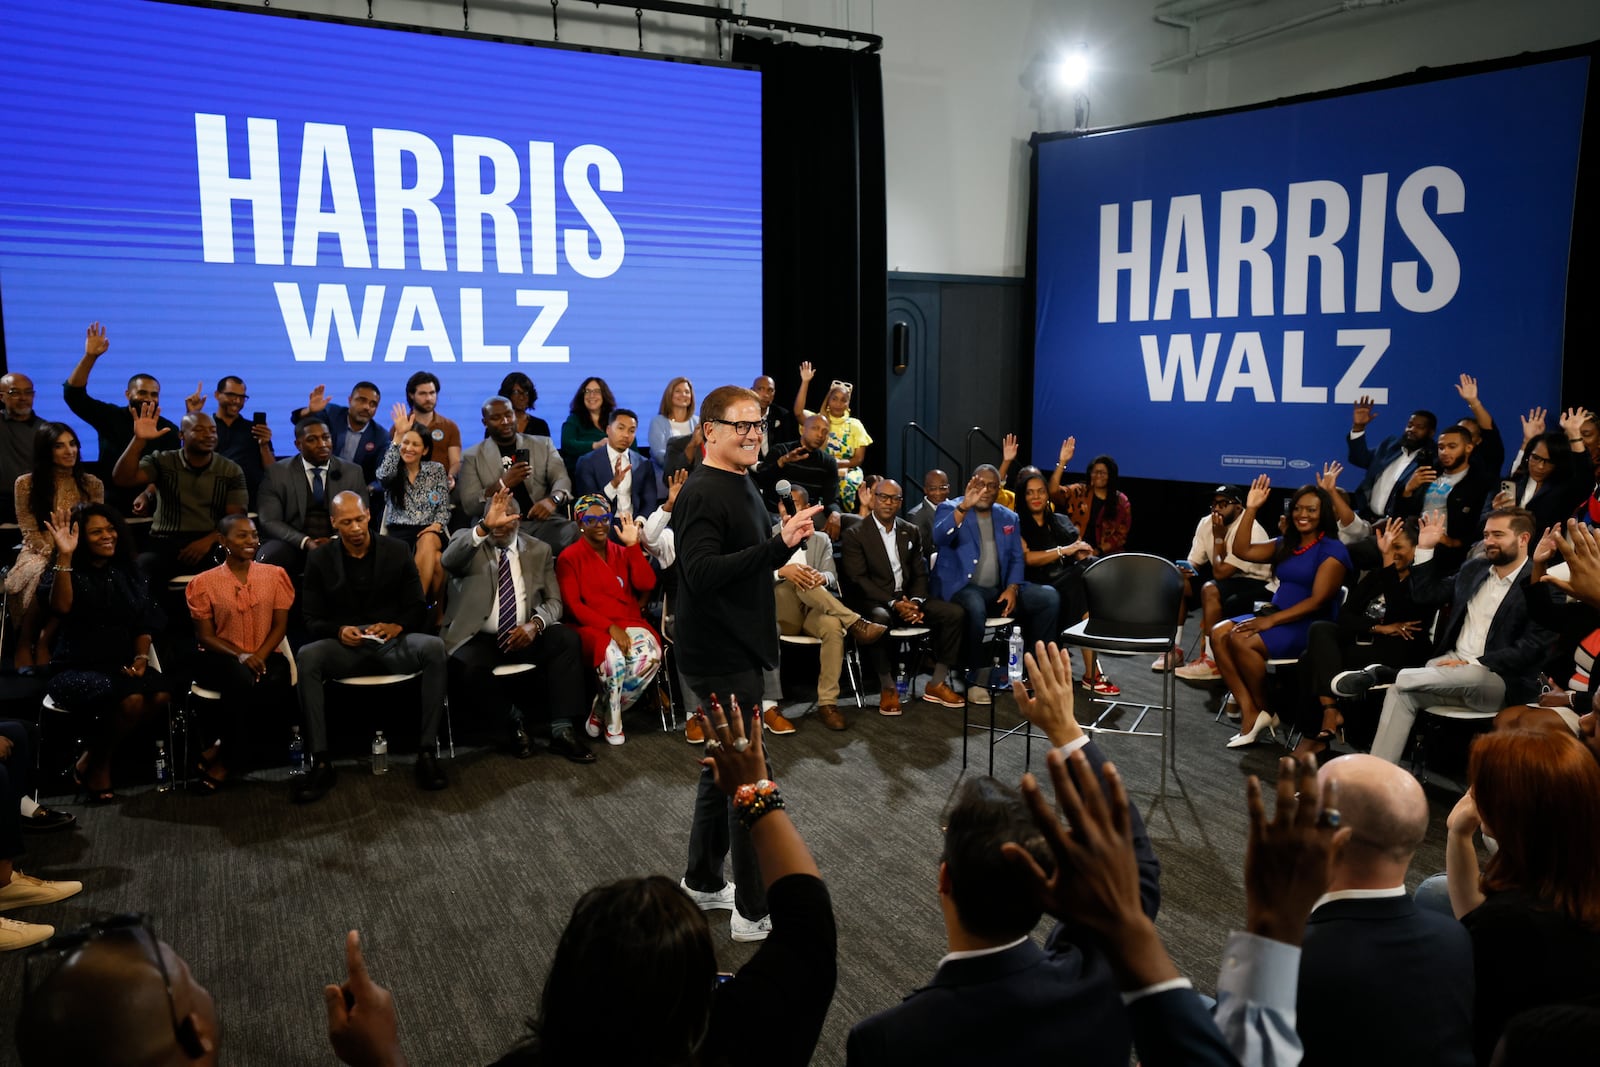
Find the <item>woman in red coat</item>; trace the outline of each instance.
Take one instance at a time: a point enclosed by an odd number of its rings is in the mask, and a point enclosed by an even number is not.
[[[620,716],[646,691],[662,664],[661,638],[644,619],[640,603],[654,589],[657,578],[639,543],[643,519],[624,520],[617,529],[620,544],[610,541],[612,514],[607,499],[595,493],[578,500],[576,510],[582,536],[559,555],[556,569],[567,618],[577,632],[585,655],[596,671],[602,688],[585,726],[590,737],[599,737],[602,725],[599,710],[604,701],[609,711],[604,730],[607,743],[620,746],[625,740]]]

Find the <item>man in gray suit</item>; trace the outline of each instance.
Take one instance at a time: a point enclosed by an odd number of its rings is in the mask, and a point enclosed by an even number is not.
[[[456,502],[469,518],[481,515],[487,502],[500,490],[509,490],[512,510],[524,520],[525,531],[547,543],[557,553],[577,539],[577,526],[562,514],[572,498],[572,484],[561,457],[549,437],[516,433],[515,413],[508,399],[496,395],[483,403],[480,415],[488,437],[464,453],[455,492]]]
[[[536,697],[550,724],[550,751],[575,762],[592,763],[595,758],[573,728],[583,713],[585,686],[581,645],[575,632],[559,623],[563,610],[551,547],[519,530],[520,518],[510,490],[502,489],[491,497],[486,513],[472,528],[455,532],[440,561],[451,579],[443,635],[453,685],[509,722],[513,754],[522,759],[532,755],[532,743],[521,717]],[[494,668],[509,664],[531,664],[535,670],[495,677]]]
[[[308,552],[327,543],[333,535],[328,502],[340,492],[349,491],[368,504],[368,494],[361,467],[332,456],[333,443],[330,427],[319,415],[304,417],[295,426],[295,442],[299,454],[267,467],[258,491],[258,521],[264,539],[257,560],[283,567],[298,585]]]

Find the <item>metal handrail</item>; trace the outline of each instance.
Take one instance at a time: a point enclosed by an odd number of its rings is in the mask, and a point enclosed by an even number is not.
[[[904,465],[909,454],[908,445],[910,433],[913,431],[939,454],[947,458],[956,469],[952,485],[963,485],[964,474],[958,457],[943,446],[940,442],[917,423],[913,421],[906,423],[902,430],[901,452],[902,462],[902,487],[915,486],[919,494],[925,496],[925,488],[919,480],[915,479]]]
[[[967,469],[972,470],[975,466],[973,462],[973,435],[979,435],[992,446],[997,454],[1002,453],[1002,445],[980,426],[975,425],[967,433],[965,445]]]

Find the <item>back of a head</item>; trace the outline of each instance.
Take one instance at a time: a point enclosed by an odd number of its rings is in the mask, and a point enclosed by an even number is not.
[[[16,1043],[22,1067],[146,1067],[174,1062],[174,1055],[180,1056],[166,987],[148,950],[132,933],[106,934],[70,952],[55,971],[45,977],[38,988],[27,993],[17,1024]]]
[[[534,1059],[543,1064],[688,1064],[705,1033],[716,979],[716,958],[705,916],[674,881],[660,876],[627,879],[591,890],[578,901],[559,942],[541,997],[533,1042]],[[615,1023],[596,1027],[593,1014],[597,1000],[619,1007]]]
[[[1002,854],[1002,845],[1010,841],[1024,847],[1046,872],[1053,870],[1054,858],[1018,792],[990,777],[977,777],[963,781],[947,808],[943,855],[952,900],[962,927],[973,936],[996,940],[1025,936],[1037,923],[1043,911],[1026,868]]]
[[[1512,1019],[1505,1027],[1490,1067],[1547,1067],[1551,1065],[1588,1063],[1600,1047],[1600,1008],[1587,1003],[1546,1005],[1523,1012]]]
[[[1416,778],[1399,766],[1367,754],[1353,754],[1339,757],[1326,764],[1319,773],[1319,782],[1338,781],[1338,804],[1343,824],[1353,831],[1339,858],[1339,865],[1347,874],[1380,876],[1390,873],[1397,864],[1403,870],[1425,838],[1429,823],[1429,809],[1425,794]]]

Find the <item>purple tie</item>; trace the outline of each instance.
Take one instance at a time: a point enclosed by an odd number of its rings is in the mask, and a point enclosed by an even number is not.
[[[503,548],[499,554],[498,579],[499,622],[497,632],[497,642],[502,645],[506,643],[509,634],[518,624],[517,602],[511,568],[510,551]]]

